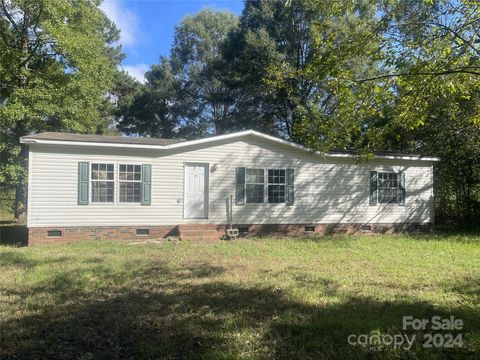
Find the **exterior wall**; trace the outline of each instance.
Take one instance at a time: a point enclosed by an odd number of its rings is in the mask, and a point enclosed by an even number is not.
[[[293,206],[282,204],[246,204],[242,206],[233,205],[233,223],[242,224],[366,224],[431,223],[433,218],[433,186],[432,163],[419,161],[378,160],[356,164],[353,158],[326,159],[280,144],[250,136],[246,136],[237,141],[227,140],[210,145],[196,145],[174,150],[152,150],[117,148],[103,148],[34,144],[30,144],[30,155],[28,227],[64,227],[139,226],[160,226],[204,222],[214,224],[227,224],[226,201],[231,195],[235,196],[235,168],[242,166],[254,168],[293,168],[295,172],[295,202]],[[148,207],[137,204],[99,204],[77,205],[78,161],[125,163],[147,163],[152,165],[152,202]],[[183,219],[184,164],[189,162],[209,163],[210,167],[209,200],[208,220]],[[404,171],[406,180],[406,202],[404,207],[394,204],[369,206],[369,170],[386,171]]]

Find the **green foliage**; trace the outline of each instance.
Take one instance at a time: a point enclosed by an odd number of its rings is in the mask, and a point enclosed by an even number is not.
[[[235,99],[232,95],[233,91],[225,82],[217,63],[221,60],[221,49],[229,33],[237,27],[238,20],[232,13],[205,9],[192,16],[186,16],[176,28],[170,59],[161,57],[159,65],[154,65],[146,75],[147,81],[144,87],[136,95],[127,107],[120,111],[119,129],[143,135],[168,137],[177,136],[192,138],[224,133],[234,125],[231,114],[235,106]]]
[[[398,151],[405,151],[417,153],[434,154],[442,160],[435,165],[435,195],[437,220],[443,223],[457,223],[473,226],[477,225],[480,214],[480,127],[473,123],[470,118],[478,112],[478,105],[480,101],[480,93],[476,92],[467,100],[460,94],[453,94],[447,98],[439,97],[436,101],[432,99],[424,115],[424,125],[410,129],[399,126],[394,129],[392,124],[388,133],[383,135],[383,141],[379,146]]]
[[[0,187],[0,224],[13,221],[14,207],[14,192],[6,187]]]
[[[126,74],[123,75],[125,78],[120,87],[119,97],[120,101],[118,111],[119,120],[117,126],[119,130],[128,134],[138,134],[158,137],[171,138],[176,135],[175,130],[178,118],[176,114],[177,96],[177,85],[174,80],[169,61],[162,57],[160,65],[154,65],[146,74],[147,84],[144,86],[132,79]]]
[[[193,16],[186,16],[176,29],[174,41],[171,53],[171,62],[174,76],[178,79],[181,93],[179,99],[180,114],[182,118],[182,125],[185,129],[187,135],[193,131],[194,136],[204,136],[209,133],[220,134],[224,133],[229,126],[231,109],[233,105],[229,89],[225,84],[215,65],[221,58],[221,49],[229,33],[237,27],[238,20],[235,15],[228,12],[219,11],[215,12],[207,9],[200,12]]]
[[[310,1],[297,1],[285,3],[284,1],[252,1],[246,3],[241,19],[240,35],[231,39],[232,43],[228,48],[233,52],[227,55],[227,59],[233,58],[237,61],[230,61],[235,76],[234,81],[240,86],[248,84],[245,90],[256,105],[253,109],[259,118],[264,116],[271,121],[271,127],[269,131],[288,138],[295,139],[295,127],[299,120],[298,109],[307,107],[314,98],[321,97],[321,90],[313,87],[312,81],[304,76],[313,59],[315,44],[313,29],[315,23],[321,16]]]
[[[477,1],[441,1],[432,3],[400,0],[390,2],[385,9],[384,20],[388,26],[385,31],[382,56],[384,60],[380,75],[374,81],[381,80],[382,97],[393,99],[386,107],[388,115],[385,120],[372,123],[366,134],[367,139],[378,148],[386,148],[399,151],[439,155],[442,161],[435,167],[437,212],[441,221],[451,221],[475,225],[480,215],[480,96],[480,48],[477,39],[480,34],[480,13]]]
[[[98,1],[78,0],[50,0],[28,1],[2,1],[0,5],[0,121],[2,162],[0,169],[0,183],[20,186],[25,180],[25,149],[20,146],[19,137],[34,132],[49,130],[91,133],[104,131],[110,123],[108,108],[107,92],[112,88],[117,65],[122,57],[120,50],[114,43],[118,38],[118,32],[114,26],[98,8]]]
[[[334,104],[333,111],[327,114],[323,111],[325,95],[315,99],[307,106],[299,106],[300,122],[291,138],[320,151],[345,147],[355,148],[361,157],[368,158],[377,150],[391,150],[413,153],[425,153],[440,156],[443,162],[436,167],[436,201],[442,218],[448,217],[467,224],[474,224],[480,213],[479,119],[480,49],[477,39],[480,34],[480,12],[476,1],[456,1],[422,2],[410,0],[398,0],[386,2],[368,1],[352,3],[346,2],[336,3],[334,7],[318,1],[317,14],[326,14],[326,20],[316,23],[313,29],[315,43],[311,64],[302,75],[317,90],[322,90]],[[288,83],[298,75],[282,63],[273,66],[274,85],[288,89]],[[295,90],[288,90],[291,95]]]
[[[397,115],[393,121],[407,128],[414,128],[425,124],[425,118],[432,103],[440,103],[443,99],[456,108],[462,104],[449,102],[450,97],[467,100],[480,88],[480,49],[475,39],[478,35],[480,15],[477,2],[465,1],[441,1],[432,3],[407,0],[391,1],[385,10],[384,21],[388,24],[384,37],[383,50],[384,66],[381,70],[384,81],[383,90],[392,93],[397,99],[395,106]],[[470,116],[470,122],[478,123],[479,114],[474,112]]]
[[[227,60],[236,70],[236,84],[243,89],[243,95],[250,94],[256,106],[253,110],[258,116],[271,120],[270,132],[307,145],[313,149],[322,150],[344,147],[349,144],[353,135],[361,130],[361,116],[351,116],[364,109],[357,105],[361,97],[360,86],[344,81],[349,78],[375,73],[379,49],[378,21],[374,16],[377,7],[373,1],[328,3],[324,2],[298,1],[289,2],[277,1],[247,2],[241,18],[241,35],[231,39],[231,53],[226,53]]]

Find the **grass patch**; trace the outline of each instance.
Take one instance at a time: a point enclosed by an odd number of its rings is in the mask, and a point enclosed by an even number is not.
[[[98,359],[125,358],[151,359],[156,358],[260,359],[283,358],[326,359],[330,358],[411,359],[475,358],[480,347],[480,236],[473,234],[449,234],[422,236],[326,237],[315,239],[258,239],[204,244],[187,242],[138,245],[102,241],[28,248],[0,247],[0,358]],[[456,316],[464,321],[464,345],[462,349],[422,349],[422,332],[406,331],[419,339],[409,351],[386,347],[375,349],[351,346],[347,342],[348,334],[395,334],[402,331],[403,315],[423,318]]]

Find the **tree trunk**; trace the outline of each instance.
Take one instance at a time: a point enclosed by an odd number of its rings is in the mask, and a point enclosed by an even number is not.
[[[20,36],[20,48],[21,54],[19,66],[19,75],[18,84],[19,88],[24,88],[28,86],[28,80],[27,76],[29,71],[29,41],[30,41],[28,32],[29,18],[27,14],[24,15],[22,30],[24,30]],[[25,219],[27,208],[27,202],[26,179],[22,178],[15,186],[14,216],[16,221],[21,221]],[[20,121],[16,123],[15,129],[14,133],[19,146],[21,146],[21,150],[18,159],[20,164],[28,171],[27,166],[28,149],[25,145],[19,144],[20,138],[22,136],[28,135],[27,127],[26,126],[27,120],[25,117],[24,121]]]
[[[15,185],[14,217],[16,221],[21,221],[25,219],[27,208],[27,177],[22,177],[20,181]],[[20,153],[18,156],[18,162],[28,171],[28,150],[27,146],[23,144],[18,145],[22,147]],[[20,137],[28,134],[24,125],[19,123],[15,132],[16,140],[19,141]]]
[[[26,215],[27,205],[26,207],[27,201],[27,196],[26,187],[24,183],[21,183],[15,186],[15,196],[14,213],[15,219],[17,222],[21,222],[25,219]]]

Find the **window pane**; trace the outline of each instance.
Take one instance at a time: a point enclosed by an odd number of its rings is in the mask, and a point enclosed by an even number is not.
[[[246,183],[255,184],[263,184],[264,182],[264,170],[262,169],[246,169]]]
[[[246,184],[246,202],[249,203],[263,203],[264,201],[264,186],[262,183],[261,185],[257,184]]]
[[[379,190],[379,202],[382,203],[396,203],[397,201],[397,189],[383,188]]]
[[[91,163],[91,172],[92,202],[96,202],[105,203],[103,202],[114,203],[114,164]]]
[[[127,164],[121,164],[119,168],[119,202],[141,202],[141,165]]]
[[[268,202],[271,203],[284,203],[285,201],[285,185],[268,185]]]
[[[114,182],[112,181],[92,181],[92,202],[113,202],[114,192]]]
[[[120,196],[120,202],[140,202],[141,200],[141,192],[140,194],[141,187],[141,183],[139,182],[120,182],[119,194]]]
[[[268,203],[285,203],[285,195],[286,185],[285,187],[286,179],[286,170],[282,169],[268,169]]]
[[[141,181],[141,165],[131,165],[121,164],[119,168],[119,180],[122,181]]]
[[[268,172],[268,183],[271,184],[284,184],[285,182],[286,171],[281,169],[269,169]]]
[[[245,185],[246,195],[246,203],[264,203],[264,187],[265,186],[264,181],[265,181],[264,176],[264,169],[246,169],[245,175],[246,175],[245,179],[246,187]]]
[[[398,203],[398,174],[393,172],[383,172],[378,174],[378,199],[379,203]]]
[[[112,164],[92,164],[91,171],[91,179],[94,180],[114,180],[114,165]]]

